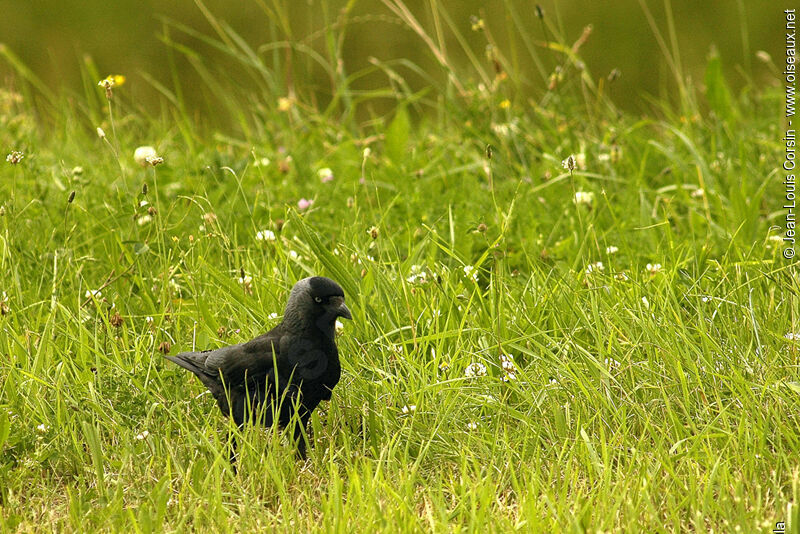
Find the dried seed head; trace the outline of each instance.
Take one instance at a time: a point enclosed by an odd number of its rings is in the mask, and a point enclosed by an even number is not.
[[[168,341],[164,341],[159,344],[159,345],[157,350],[163,354],[168,354],[171,350],[172,346],[170,342]]]
[[[68,204],[70,204],[73,202],[76,195],[76,191],[73,190],[69,195],[68,200]]]
[[[141,194],[144,196],[146,196],[148,192],[148,187],[146,183],[144,183],[142,187]]]
[[[565,169],[569,170],[571,174],[575,169],[577,167],[577,163],[575,158],[573,155],[569,155],[567,158],[562,161],[562,167]]]
[[[486,232],[488,227],[487,226],[485,223],[480,223],[477,227],[477,231],[480,233],[484,233]]]
[[[117,310],[114,314],[110,319],[110,323],[114,328],[118,328],[121,327],[124,322],[124,320]]]
[[[148,156],[145,160],[150,166],[155,167],[159,165],[164,163],[164,158],[159,156]]]
[[[372,226],[367,232],[373,240],[378,238],[379,236],[379,230],[376,226]]]

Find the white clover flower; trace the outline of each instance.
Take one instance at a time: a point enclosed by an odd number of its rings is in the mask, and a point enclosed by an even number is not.
[[[85,293],[85,298],[93,298],[98,299],[102,298],[102,294],[101,290],[97,289],[99,290],[87,290]]]
[[[416,405],[404,405],[401,409],[402,414],[404,415],[408,415],[416,411]]]
[[[600,272],[604,271],[604,267],[603,262],[599,261],[588,265],[585,271],[587,275],[591,275],[595,272]]]
[[[619,249],[618,248],[618,247],[611,245],[606,248],[606,253],[609,255],[617,253]]]
[[[593,192],[587,192],[579,191],[574,194],[573,202],[577,205],[582,205],[591,206],[593,203],[595,195]]]
[[[139,441],[146,439],[149,435],[149,431],[146,430],[141,433],[137,434],[135,437],[136,440],[141,440]]]
[[[473,281],[477,282],[478,278],[478,274],[473,265],[465,265],[463,268],[464,275],[468,278],[473,280]]]
[[[278,313],[274,312],[273,312],[269,314],[267,318],[270,320],[274,320],[278,318],[279,317]]]
[[[473,362],[465,368],[465,376],[468,378],[472,378],[477,377],[486,376],[487,372],[487,368],[483,363],[477,362]]]
[[[276,241],[276,236],[273,231],[268,229],[257,231],[256,236],[256,240],[261,241],[273,242]]]
[[[330,182],[334,180],[334,175],[333,171],[329,168],[320,168],[317,173],[322,183],[326,183]]]
[[[342,333],[344,329],[344,324],[336,319],[335,324],[335,332],[337,335]]]
[[[650,275],[654,275],[661,271],[662,269],[662,265],[658,263],[654,264],[652,264],[648,263],[645,268],[645,269]]]
[[[478,426],[478,423],[476,422],[470,422],[468,423],[467,424],[467,428],[469,431],[473,431],[477,430]]]
[[[140,146],[135,149],[133,157],[135,162],[141,166],[145,167],[149,165],[148,158],[157,157],[158,155],[154,147],[150,146]]]
[[[143,216],[138,217],[136,221],[138,226],[143,226],[153,221],[152,217],[148,214],[141,215]]]
[[[36,430],[40,433],[44,433],[48,431],[49,427],[43,423],[38,425],[37,424]]]
[[[691,197],[695,198],[699,198],[704,197],[705,193],[704,189],[700,188],[696,188],[691,194]]]

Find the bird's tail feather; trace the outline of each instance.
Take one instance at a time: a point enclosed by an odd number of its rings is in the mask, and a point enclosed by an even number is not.
[[[218,387],[218,381],[216,377],[209,373],[198,359],[202,353],[196,352],[185,352],[174,356],[165,356],[165,358],[196,375],[213,393]]]

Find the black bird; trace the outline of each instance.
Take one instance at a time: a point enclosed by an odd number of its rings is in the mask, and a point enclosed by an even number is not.
[[[291,291],[282,322],[270,331],[246,343],[200,352],[184,352],[168,359],[195,374],[212,393],[224,415],[231,417],[240,428],[248,421],[259,422],[269,427],[276,419],[281,427],[289,425],[297,409],[293,434],[299,457],[305,458],[307,444],[301,435],[313,411],[322,400],[329,400],[341,374],[340,360],[335,342],[335,323],[338,317],[353,319],[345,303],[343,290],[335,281],[324,277],[310,277],[298,281]],[[233,440],[230,460],[235,463],[235,440]]]

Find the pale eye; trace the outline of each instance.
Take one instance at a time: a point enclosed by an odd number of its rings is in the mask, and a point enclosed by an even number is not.
[[[320,297],[314,297],[314,301],[319,304],[323,302],[321,301],[324,300]]]

